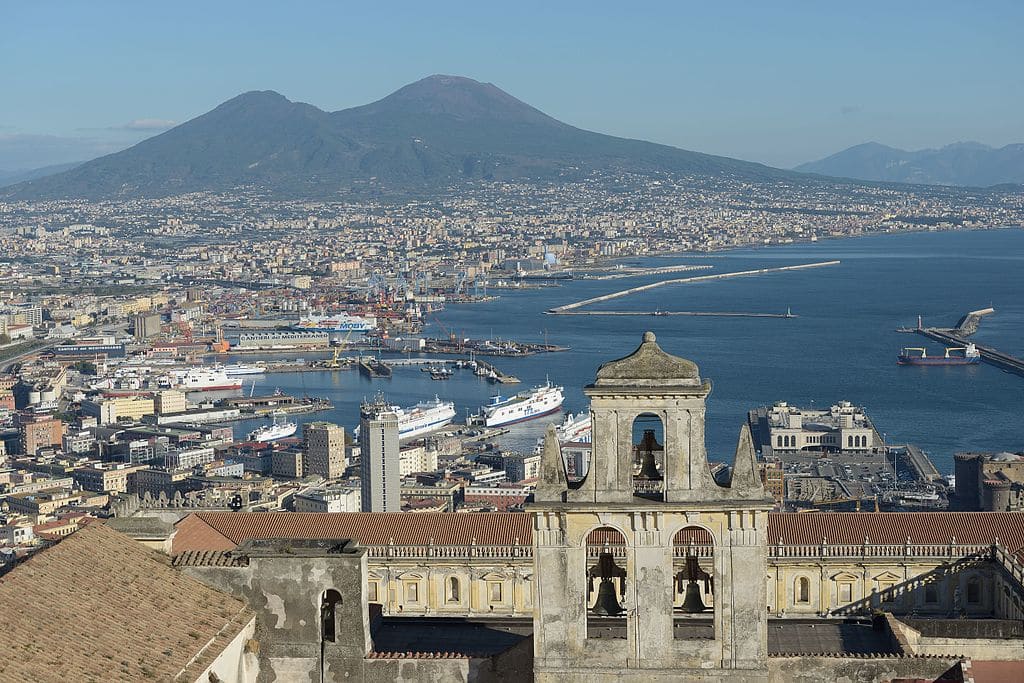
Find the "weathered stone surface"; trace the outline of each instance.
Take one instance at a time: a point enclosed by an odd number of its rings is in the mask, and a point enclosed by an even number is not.
[[[598,370],[594,385],[598,387],[639,386],[665,386],[683,384],[698,386],[700,382],[698,367],[692,361],[666,353],[659,347],[654,332],[645,332],[640,346],[631,355],[602,364]]]

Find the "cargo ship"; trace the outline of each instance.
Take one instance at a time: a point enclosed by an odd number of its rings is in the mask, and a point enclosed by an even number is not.
[[[358,333],[366,333],[376,328],[376,318],[363,317],[342,313],[338,313],[327,316],[305,316],[288,328],[292,330],[312,332],[345,333],[353,332]]]
[[[544,384],[519,393],[510,398],[504,398],[499,395],[491,397],[491,402],[482,408],[477,420],[488,427],[494,427],[518,423],[558,412],[564,400],[562,386],[552,386],[549,381]]]
[[[297,424],[286,420],[284,411],[275,411],[273,414],[273,419],[272,423],[252,431],[248,435],[248,440],[252,442],[268,442],[289,437],[295,434],[297,430]]]
[[[193,367],[183,370],[173,370],[170,374],[170,380],[171,388],[178,389],[186,392],[197,391],[232,390],[241,389],[242,385],[238,379],[232,378],[222,369]]]
[[[949,366],[958,365],[971,365],[980,363],[981,356],[974,343],[970,343],[964,347],[950,347],[946,348],[943,356],[928,356],[926,348],[914,347],[903,348],[897,359],[897,365]]]
[[[373,402],[365,403],[361,406],[361,414],[366,415],[371,415],[382,412],[393,413],[397,416],[399,427],[399,441],[407,441],[450,424],[456,415],[454,402],[440,400],[437,396],[432,400],[420,402],[409,408],[403,408],[389,404],[380,393]],[[354,431],[358,435],[359,427]]]

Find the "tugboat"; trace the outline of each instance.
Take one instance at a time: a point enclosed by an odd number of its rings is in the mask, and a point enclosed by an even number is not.
[[[970,343],[963,347],[947,347],[943,356],[928,356],[926,348],[914,347],[903,348],[897,359],[897,365],[917,365],[938,366],[971,365],[980,363],[981,356],[974,343]]]

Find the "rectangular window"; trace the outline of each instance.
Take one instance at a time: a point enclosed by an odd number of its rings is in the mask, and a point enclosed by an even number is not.
[[[376,602],[378,599],[378,584],[375,580],[368,583],[368,589],[367,593],[368,597],[368,601],[372,602]]]
[[[502,602],[502,582],[489,582],[488,586],[489,592],[489,599],[491,603]]]
[[[412,582],[406,584],[406,598],[408,602],[418,602],[418,582]]]
[[[839,584],[839,588],[838,592],[839,598],[839,602],[844,603],[848,603],[852,602],[853,584],[851,583],[845,582]]]

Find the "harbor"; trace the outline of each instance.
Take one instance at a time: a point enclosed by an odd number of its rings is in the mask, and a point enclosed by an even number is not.
[[[1012,355],[1001,351],[991,346],[979,343],[968,338],[976,332],[980,324],[982,318],[995,313],[995,309],[990,307],[967,313],[963,316],[955,328],[923,327],[920,318],[917,328],[900,328],[900,332],[912,332],[948,346],[957,347],[971,347],[976,349],[980,356],[981,361],[1010,373],[1024,376],[1024,359]]]

